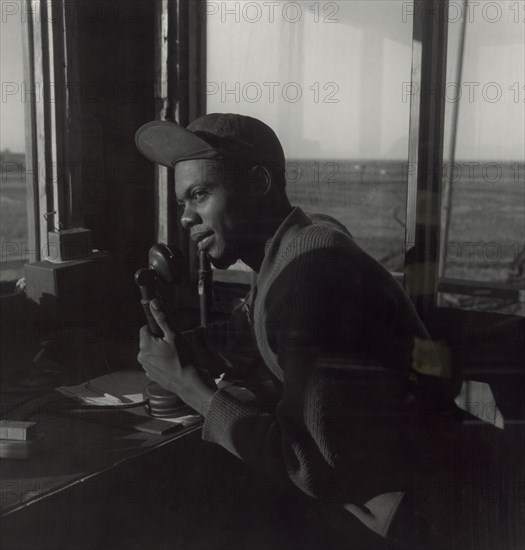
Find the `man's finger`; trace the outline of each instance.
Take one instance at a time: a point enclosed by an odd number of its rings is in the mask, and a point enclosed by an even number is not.
[[[156,373],[161,375],[166,373],[166,370],[162,367],[160,367],[153,362],[152,362],[146,357],[142,356],[141,357],[139,353],[139,356],[141,360],[139,362],[144,370],[146,370],[151,373]]]
[[[142,351],[142,349],[146,349],[150,344],[152,337],[151,331],[150,331],[148,326],[144,326],[140,328],[139,339],[139,347]]]
[[[143,366],[144,372],[147,378],[155,382],[164,387],[165,387],[168,382],[168,379],[163,371],[159,370],[153,366],[147,363]]]
[[[157,369],[150,363],[144,360],[141,364],[143,369],[147,375],[151,376],[152,377],[158,378],[161,372]]]
[[[160,328],[164,334],[166,340],[173,341],[174,335],[168,324],[168,320],[167,316],[161,307],[159,300],[155,299],[150,302],[150,310],[155,320]]]

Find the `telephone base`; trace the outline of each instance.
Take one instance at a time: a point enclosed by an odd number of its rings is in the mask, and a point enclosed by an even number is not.
[[[189,407],[175,394],[167,390],[154,382],[150,382],[144,390],[143,395],[144,399],[146,402],[145,408],[150,416],[158,418],[167,418],[179,415],[183,410]]]

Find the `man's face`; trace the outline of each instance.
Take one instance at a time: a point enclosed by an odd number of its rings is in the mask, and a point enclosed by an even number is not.
[[[183,210],[181,220],[183,227],[189,230],[192,239],[197,245],[199,249],[207,252],[213,264],[219,268],[226,268],[234,263],[239,259],[242,248],[247,242],[246,222],[242,213],[242,207],[235,193],[225,187],[221,161],[199,160],[189,160],[177,163],[175,167],[175,190],[178,203]]]

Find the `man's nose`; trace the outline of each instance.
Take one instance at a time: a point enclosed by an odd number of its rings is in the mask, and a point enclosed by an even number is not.
[[[184,229],[188,229],[202,221],[200,217],[192,206],[186,205],[184,209],[183,213],[181,217],[181,224]]]

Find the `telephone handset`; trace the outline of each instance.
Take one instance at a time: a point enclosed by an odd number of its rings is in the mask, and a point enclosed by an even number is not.
[[[148,325],[150,332],[155,336],[162,337],[163,333],[151,313],[150,307],[150,303],[154,298],[164,302],[159,291],[161,285],[180,284],[183,280],[183,276],[185,268],[185,259],[181,250],[173,246],[169,246],[163,243],[159,243],[150,248],[148,259],[148,268],[139,269],[135,274],[135,282],[139,287],[141,295],[141,303]],[[163,302],[163,311],[167,310],[166,304]]]
[[[150,310],[150,302],[154,299],[160,299],[162,304],[162,298],[159,292],[159,287],[169,285],[179,284],[183,281],[187,265],[185,257],[181,250],[174,246],[160,243],[151,247],[148,257],[148,268],[139,269],[135,274],[135,282],[139,287],[141,295],[141,303],[148,325],[149,329],[154,336],[163,337],[163,332],[156,322]],[[161,417],[173,416],[184,404],[180,398],[154,382],[150,382],[144,391],[144,396],[148,403],[147,409],[152,416]],[[207,322],[208,294],[210,286],[211,271],[209,260],[204,252],[200,252],[199,265],[199,292],[201,319],[201,327],[205,327]],[[173,323],[169,323],[175,334],[175,344],[182,364],[194,363],[192,350],[182,335],[175,330]],[[165,304],[161,305],[169,317],[169,311]]]
[[[151,334],[157,337],[162,337],[163,333],[151,313],[150,306],[151,301],[157,297],[155,290],[156,280],[156,275],[154,271],[150,269],[143,268],[136,272],[135,277],[135,282],[139,287],[141,295],[141,303]]]

